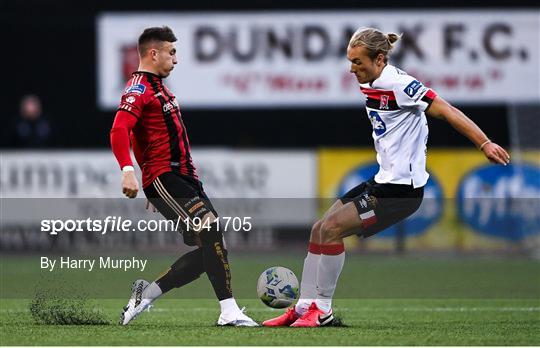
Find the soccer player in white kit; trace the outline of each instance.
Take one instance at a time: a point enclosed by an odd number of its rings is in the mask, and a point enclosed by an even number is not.
[[[510,160],[509,154],[501,147],[490,140],[482,130],[469,118],[415,78],[388,63],[388,54],[400,36],[392,33],[385,34],[375,28],[360,28],[353,35],[348,46],[347,57],[351,64],[350,72],[355,75],[366,98],[366,110],[373,127],[373,137],[379,165],[379,170],[375,177],[357,186],[338,199],[312,227],[307,256],[304,261],[299,302],[280,316],[263,322],[263,326],[317,327],[331,324],[333,320],[332,299],[345,258],[343,238],[356,233],[365,238],[375,234],[406,218],[415,212],[422,202],[423,188],[430,176],[426,171],[426,146],[428,135],[426,115],[445,120],[477,146],[491,162],[506,165]]]

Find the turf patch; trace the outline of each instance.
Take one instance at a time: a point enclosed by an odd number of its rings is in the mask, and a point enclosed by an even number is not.
[[[65,288],[58,291],[50,289],[43,289],[36,291],[35,295],[29,305],[29,309],[32,317],[36,323],[48,325],[110,325],[111,323],[104,315],[102,311],[95,308],[95,305],[85,297],[80,295],[76,297],[61,296],[65,292]]]

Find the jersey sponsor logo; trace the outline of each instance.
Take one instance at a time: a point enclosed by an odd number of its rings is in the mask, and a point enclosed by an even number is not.
[[[378,137],[386,132],[386,126],[384,122],[376,111],[370,111],[368,115],[372,125],[373,129],[373,130]]]
[[[409,97],[413,98],[419,90],[419,89],[424,86],[422,85],[423,84],[416,80],[413,80],[404,90],[404,91]]]
[[[135,103],[136,98],[132,95],[130,97],[129,95],[126,99],[126,102],[130,103],[131,105],[134,101]]]
[[[379,109],[384,110],[388,110],[389,108],[389,96],[387,95],[381,95],[380,104]]]
[[[163,112],[167,112],[175,108],[175,107],[177,108],[180,106],[175,98],[171,100],[163,105]]]
[[[487,165],[474,169],[463,178],[459,186],[456,199],[459,219],[479,234],[514,242],[523,241],[538,236],[540,232],[540,167],[531,163],[522,163],[503,166]]]
[[[135,84],[137,85],[130,86],[125,89],[124,94],[134,93],[137,94],[142,94],[145,92],[146,88],[147,87],[143,84]]]
[[[442,216],[444,207],[444,203],[442,187],[435,175],[431,174],[427,183],[424,187],[424,198],[418,210],[404,221],[400,222],[400,226],[393,225],[377,234],[374,238],[394,238],[399,230],[407,236],[420,235],[428,231],[430,227],[437,223]],[[350,170],[341,180],[338,186],[337,195],[340,197],[363,182],[367,181],[375,176],[379,170],[379,163],[373,163],[362,164]],[[376,220],[369,220],[377,217],[371,213],[364,216],[369,223]],[[378,198],[380,202],[373,204],[382,207],[384,202],[382,198]],[[368,202],[368,209],[371,210],[375,207]]]

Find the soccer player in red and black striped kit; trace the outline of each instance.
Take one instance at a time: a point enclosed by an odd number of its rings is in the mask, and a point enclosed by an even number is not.
[[[198,248],[181,256],[161,277],[151,283],[141,279],[132,284],[132,295],[121,316],[120,323],[125,326],[160,296],[173,288],[183,286],[198,278],[205,271],[220,302],[221,312],[217,325],[258,326],[255,322],[240,310],[232,294],[230,270],[222,235],[215,222],[217,214],[198,179],[191,157],[189,141],[176,98],[161,80],[169,75],[177,62],[175,43],[177,39],[170,28],[165,26],[145,29],[138,39],[138,48],[140,59],[140,66],[127,83],[110,133],[112,149],[122,170],[122,190],[128,198],[136,198],[139,188],[130,154],[130,140],[137,161],[143,173],[143,190],[148,200],[162,215],[171,220],[191,221],[195,218],[200,218],[202,222],[209,222],[210,228],[197,229],[194,224],[182,225],[184,243]]]

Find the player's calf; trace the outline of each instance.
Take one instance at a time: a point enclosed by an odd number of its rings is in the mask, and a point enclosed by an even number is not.
[[[171,266],[167,271],[156,280],[156,282],[163,293],[167,292],[174,288],[179,288],[199,278],[202,273],[204,273],[202,248],[198,248],[183,255],[177,260]]]
[[[223,234],[218,228],[216,223],[211,224],[209,229],[203,229],[199,234],[202,245],[203,262],[204,268],[217,296],[220,301],[232,297],[231,280],[230,266],[228,262],[227,253],[223,243]]]

